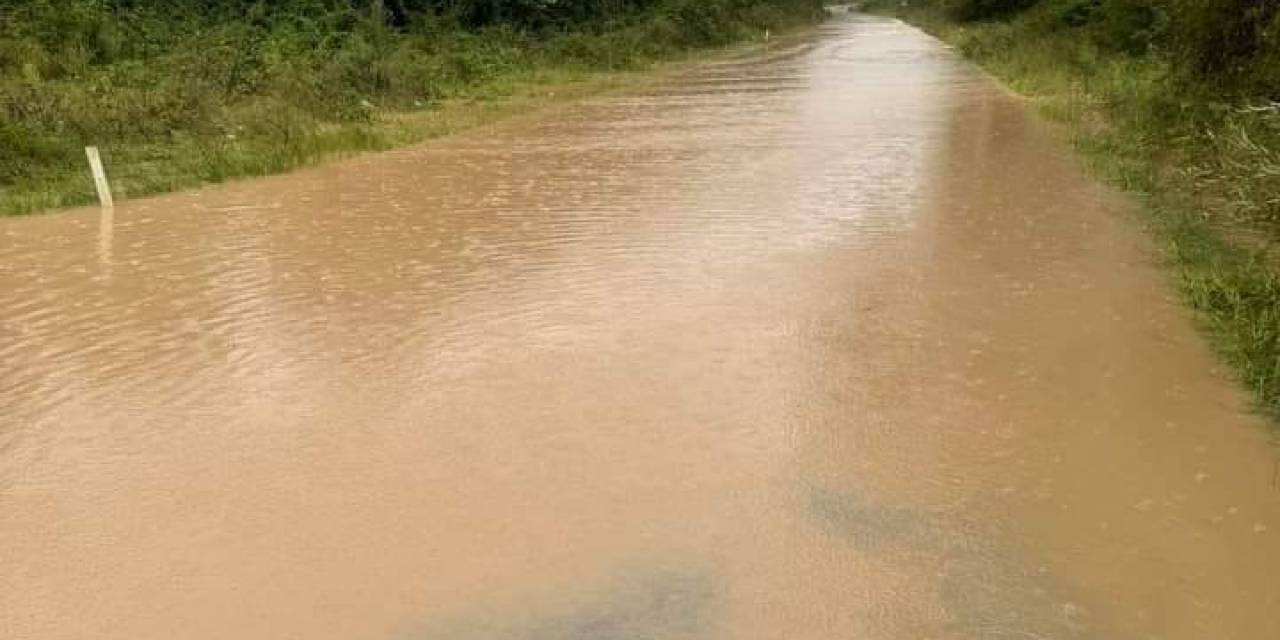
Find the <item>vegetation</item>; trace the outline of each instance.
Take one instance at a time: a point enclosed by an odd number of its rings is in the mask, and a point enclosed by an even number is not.
[[[1251,0],[929,0],[908,5],[896,1],[875,3],[872,8],[896,13],[948,41],[1018,91],[1035,99],[1048,116],[1069,123],[1075,142],[1097,173],[1138,196],[1151,214],[1147,219],[1164,248],[1182,289],[1219,348],[1267,411],[1280,415],[1280,264],[1275,255],[1280,242],[1280,102],[1280,3]]]
[[[94,197],[82,150],[87,144],[101,147],[118,195],[138,195],[239,176],[282,171],[332,154],[404,144],[502,110],[498,99],[531,95],[529,87],[605,71],[635,69],[694,48],[720,45],[816,19],[821,13],[820,0],[8,0],[0,4],[0,216],[87,202]],[[449,108],[458,104],[480,104],[484,110]]]

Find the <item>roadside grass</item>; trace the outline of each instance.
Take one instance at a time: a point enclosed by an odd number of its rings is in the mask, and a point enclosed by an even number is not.
[[[160,193],[244,177],[279,173],[307,165],[369,151],[385,150],[418,143],[545,107],[556,102],[580,98],[636,81],[633,71],[619,72],[549,69],[518,79],[509,76],[491,85],[474,87],[472,96],[444,99],[414,110],[376,110],[365,120],[354,122],[318,122],[286,112],[273,115],[278,121],[264,125],[271,128],[213,136],[175,134],[159,142],[134,141],[104,145],[103,154],[114,194],[120,199]],[[18,215],[89,203],[96,198],[81,149],[77,148],[67,167],[48,167],[0,189],[0,215]]]
[[[248,176],[276,173],[343,155],[411,144],[617,84],[621,79],[705,49],[759,39],[766,28],[778,31],[816,22],[822,14],[820,3],[810,0],[662,0],[650,8],[544,31],[500,23],[469,29],[451,15],[420,14],[402,28],[340,2],[327,14],[258,5],[252,15],[209,17],[186,10],[146,8],[108,10],[100,0],[67,0],[67,7],[41,0],[17,0],[8,8],[0,7],[0,217],[90,203],[95,197],[82,149],[99,146],[116,196],[123,199]]]
[[[1275,104],[1230,100],[1178,72],[1159,55],[1120,55],[1102,49],[1070,32],[1055,32],[1036,23],[1045,17],[1034,12],[1010,21],[955,23],[937,8],[904,6],[895,1],[868,5],[867,10],[899,17],[928,31],[974,61],[1013,90],[1031,100],[1046,118],[1065,124],[1087,167],[1100,178],[1130,193],[1143,207],[1145,224],[1153,234],[1183,296],[1213,344],[1252,393],[1261,412],[1280,419],[1280,266],[1276,249],[1280,239],[1280,109]]]

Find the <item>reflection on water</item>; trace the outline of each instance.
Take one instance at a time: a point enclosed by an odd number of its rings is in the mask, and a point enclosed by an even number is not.
[[[0,629],[11,638],[981,638],[1263,638],[1280,636],[1280,494],[1269,485],[1276,457],[1176,305],[1114,196],[1083,179],[1063,147],[1015,102],[924,35],[893,22],[850,15],[762,52],[717,60],[653,87],[445,141],[292,174],[92,210],[0,222]]]
[[[108,206],[100,209],[99,218],[97,255],[99,268],[103,274],[109,274],[112,261],[112,257],[114,230],[114,207]]]

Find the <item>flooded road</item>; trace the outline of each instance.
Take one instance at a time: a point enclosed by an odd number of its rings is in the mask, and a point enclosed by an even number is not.
[[[845,16],[768,51],[709,62],[655,85],[413,149],[368,156],[298,173],[125,204],[108,217],[87,209],[0,223],[0,637],[26,639],[836,639],[1259,639],[1280,637],[1280,485],[1266,430],[1195,333],[1121,199],[1082,177],[1066,147],[1018,102],[924,34],[883,19]]]

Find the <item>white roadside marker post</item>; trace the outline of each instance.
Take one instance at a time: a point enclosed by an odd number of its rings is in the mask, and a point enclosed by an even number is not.
[[[85,148],[86,155],[90,165],[92,175],[100,204],[104,208],[113,208],[113,199],[103,166],[98,148],[94,146],[90,146]]]

